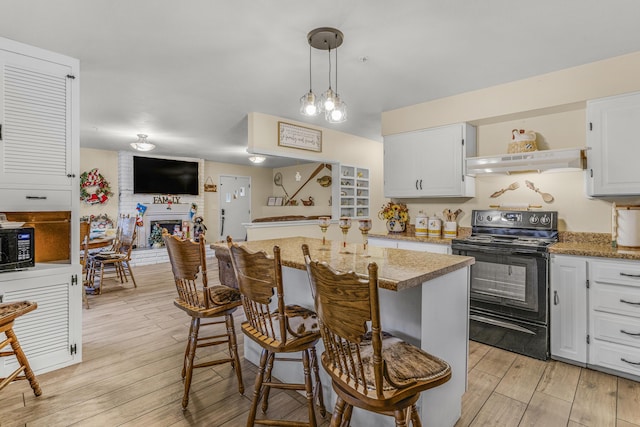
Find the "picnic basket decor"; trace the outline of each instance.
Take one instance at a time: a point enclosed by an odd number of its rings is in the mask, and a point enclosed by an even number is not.
[[[207,192],[217,192],[217,185],[213,183],[213,178],[212,180],[211,176],[207,176],[207,177],[204,184],[204,191]]]

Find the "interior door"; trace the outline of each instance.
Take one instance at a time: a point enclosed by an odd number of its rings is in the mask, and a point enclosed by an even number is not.
[[[251,207],[250,203],[251,197],[251,177],[221,175],[219,181],[220,185],[219,196],[220,217],[219,226],[219,239],[225,239],[228,235],[237,241],[242,240],[246,240],[246,228],[241,224],[251,222]]]

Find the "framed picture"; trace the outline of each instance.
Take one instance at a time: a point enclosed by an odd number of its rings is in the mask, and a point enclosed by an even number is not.
[[[282,122],[278,122],[278,145],[280,146],[301,149],[318,152],[322,152],[322,131]]]
[[[282,206],[283,204],[283,197],[275,197],[275,206]]]
[[[276,206],[276,197],[268,197],[267,207],[268,206]]]

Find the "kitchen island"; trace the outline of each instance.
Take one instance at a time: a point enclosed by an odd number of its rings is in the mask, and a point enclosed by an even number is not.
[[[263,250],[272,255],[274,244],[280,247],[283,266],[283,278],[286,302],[314,308],[301,247],[303,243],[308,243],[312,259],[326,262],[335,269],[341,271],[352,271],[367,278],[367,264],[375,261],[379,267],[379,277],[381,316],[383,329],[447,361],[452,366],[452,377],[450,381],[439,387],[423,392],[418,404],[424,426],[453,426],[461,415],[461,398],[466,389],[468,342],[469,267],[474,263],[474,258],[386,248],[369,247],[369,257],[364,257],[362,244],[347,244],[347,253],[341,253],[342,245],[341,241],[328,241],[324,248],[320,239],[294,237],[288,238],[252,241],[239,243],[254,251]],[[393,418],[354,409],[352,426],[394,426]],[[302,369],[296,369],[288,363],[275,363],[273,375],[283,380],[302,382]],[[244,357],[258,365],[261,348],[250,340],[244,340]],[[332,412],[335,399],[329,377],[322,372],[323,387],[327,409]],[[320,341],[317,349],[320,354],[325,349]]]

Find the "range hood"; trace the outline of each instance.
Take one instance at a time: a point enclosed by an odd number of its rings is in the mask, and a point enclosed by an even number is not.
[[[466,159],[467,174],[471,175],[490,174],[508,174],[516,172],[532,172],[577,170],[584,169],[585,165],[585,160],[584,149],[578,148],[567,149],[547,150],[517,153],[490,156],[469,158]]]

